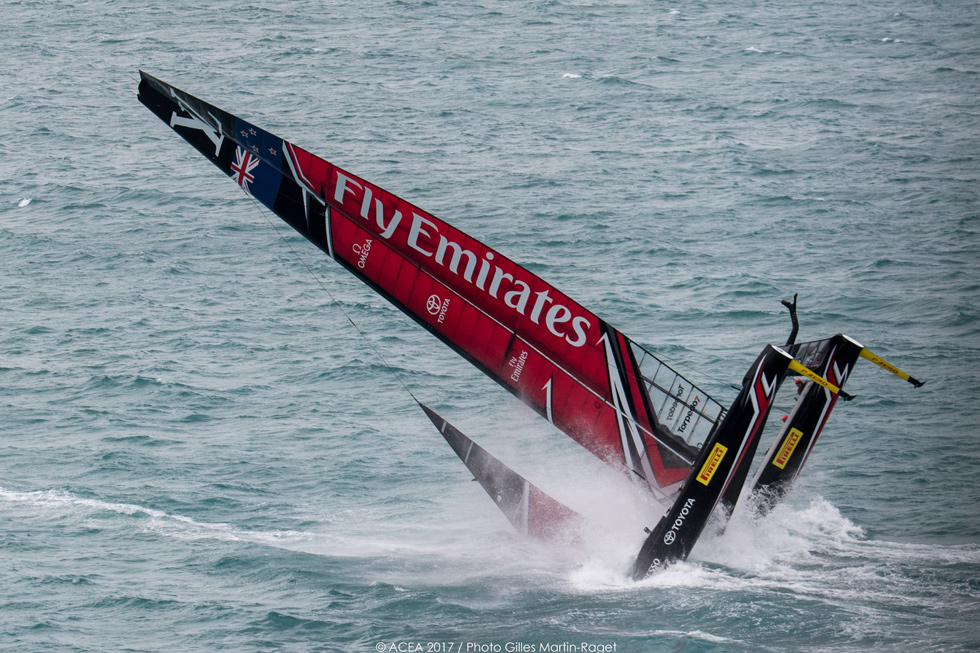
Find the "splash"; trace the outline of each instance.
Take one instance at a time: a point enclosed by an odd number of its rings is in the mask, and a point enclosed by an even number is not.
[[[610,542],[608,530],[600,529],[584,538],[576,566],[568,572],[568,582],[580,592],[633,591],[639,588],[663,590],[680,588],[738,592],[753,591],[776,591],[820,601],[869,601],[886,605],[897,602],[933,607],[931,587],[906,575],[905,569],[913,560],[916,567],[980,563],[980,546],[945,546],[899,543],[868,539],[864,530],[842,514],[838,508],[822,497],[813,497],[804,505],[783,504],[761,519],[750,501],[739,506],[724,530],[710,524],[688,561],[678,563],[635,584],[624,574],[637,550],[628,546],[629,539]]]

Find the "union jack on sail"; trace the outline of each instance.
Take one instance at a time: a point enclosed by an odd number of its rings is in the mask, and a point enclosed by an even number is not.
[[[236,147],[235,160],[231,165],[232,179],[242,187],[245,192],[251,194],[248,184],[255,180],[252,170],[259,164],[259,158],[250,152],[240,147]]]

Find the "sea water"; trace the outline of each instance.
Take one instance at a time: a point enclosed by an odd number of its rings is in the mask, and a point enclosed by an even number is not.
[[[980,11],[970,2],[689,3],[537,1],[187,2],[4,0],[0,62],[0,649],[23,651],[585,651],[966,650],[980,648],[980,373],[980,165]],[[741,504],[724,533],[708,530],[689,560],[638,584],[627,578],[632,558],[659,515],[637,489],[547,424],[254,203],[136,100],[139,68],[272,131],[412,201],[520,262],[670,362],[726,403],[763,344],[784,342],[790,323],[779,301],[799,294],[801,341],[844,332],[927,384],[918,390],[862,360],[847,385],[855,400],[839,404],[788,501],[762,520]],[[597,523],[575,546],[549,547],[519,538],[416,406],[409,390],[530,480]]]

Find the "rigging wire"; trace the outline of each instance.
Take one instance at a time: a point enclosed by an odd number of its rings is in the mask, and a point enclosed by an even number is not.
[[[311,266],[292,245],[274,221],[270,219],[268,213],[251,194],[247,193],[252,205],[271,226],[294,255],[303,265],[319,286],[331,300],[332,304],[336,306],[359,335],[368,345],[382,363],[417,404],[423,405],[410,389],[392,365],[386,360],[377,347],[356,324],[348,313],[323,282],[316,274]]]

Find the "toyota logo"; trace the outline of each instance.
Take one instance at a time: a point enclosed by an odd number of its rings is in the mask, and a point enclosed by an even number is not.
[[[426,306],[429,313],[436,316],[440,311],[442,306],[442,302],[441,298],[437,295],[433,294],[428,298]]]
[[[675,531],[671,530],[666,533],[663,540],[665,544],[669,545],[673,543],[675,539],[676,535]]]

